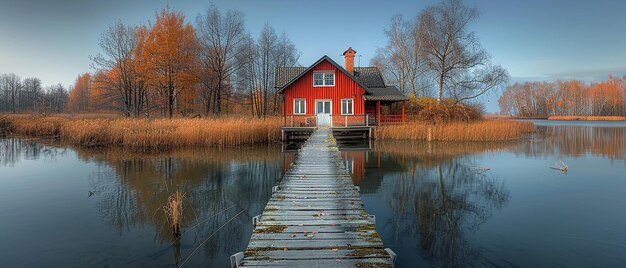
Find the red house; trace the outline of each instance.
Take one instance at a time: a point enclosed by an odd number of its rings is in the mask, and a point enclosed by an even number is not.
[[[354,57],[357,52],[350,48],[343,53],[345,60],[345,68],[339,65],[326,55],[308,67],[278,67],[276,72],[275,87],[282,96],[282,110],[285,127],[314,127],[318,126],[345,127],[379,126],[384,123],[395,123],[404,121],[404,101],[409,99],[394,86],[386,86],[380,71],[377,67],[354,67]],[[391,105],[398,102],[402,103],[401,110],[394,115],[389,113]]]

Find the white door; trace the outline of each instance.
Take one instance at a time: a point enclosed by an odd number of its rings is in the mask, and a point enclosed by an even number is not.
[[[316,105],[317,125],[320,126],[331,126],[331,119],[330,115],[332,114],[332,101],[330,100],[316,100]]]

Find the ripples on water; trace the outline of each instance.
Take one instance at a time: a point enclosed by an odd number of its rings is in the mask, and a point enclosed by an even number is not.
[[[377,225],[386,245],[398,253],[398,267],[431,266],[626,266],[626,214],[621,210],[626,201],[626,125],[573,124],[566,126],[540,123],[535,134],[520,142],[504,143],[439,143],[409,142],[350,144],[344,145],[342,153],[356,185],[360,186],[367,211],[377,216]],[[253,148],[222,150],[181,150],[158,154],[139,154],[119,149],[85,149],[51,145],[31,140],[3,139],[0,143],[0,229],[0,259],[8,266],[173,266],[185,259],[195,247],[215,232],[214,236],[189,260],[188,266],[228,267],[228,256],[245,248],[251,233],[250,218],[260,213],[271,194],[271,187],[276,184],[294,156],[293,152],[281,152],[280,148]],[[164,205],[171,191],[166,185],[183,185],[186,193],[182,240],[172,237],[160,207]],[[567,174],[548,168],[561,159],[571,167]],[[242,215],[215,231],[242,210]]]

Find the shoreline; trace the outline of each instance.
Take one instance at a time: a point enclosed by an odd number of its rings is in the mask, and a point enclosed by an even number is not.
[[[549,116],[531,117],[511,116],[493,115],[485,116],[486,119],[491,120],[542,120],[563,121],[626,121],[626,116]]]
[[[28,139],[39,138],[58,141],[62,143],[89,148],[121,146],[136,151],[165,151],[177,148],[193,147],[222,148],[232,147],[243,148],[247,146],[281,144],[282,117],[271,117],[263,119],[248,117],[198,118],[153,119],[109,117],[82,117],[74,115],[37,116],[33,115],[6,115],[0,117],[0,132],[4,132],[4,136]],[[487,119],[468,122],[453,122],[432,124],[428,122],[414,121],[396,125],[388,125],[375,130],[374,138],[381,141],[404,140],[477,142],[518,140],[534,130],[534,124],[526,122]]]

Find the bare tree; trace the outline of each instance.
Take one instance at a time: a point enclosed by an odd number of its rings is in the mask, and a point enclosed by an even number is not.
[[[372,64],[380,68],[387,79],[392,84],[397,85],[404,94],[410,91],[417,96],[423,95],[427,95],[427,88],[420,78],[426,71],[423,61],[419,54],[422,47],[422,42],[417,34],[417,25],[416,21],[405,21],[401,15],[397,15],[392,18],[388,29],[385,30],[385,34],[388,38],[386,47],[377,49],[376,56],[372,59]]]
[[[212,84],[202,83],[203,90],[208,90],[211,100],[205,104],[208,107],[213,105],[213,113],[219,115],[221,112],[221,106],[223,91],[231,81],[232,75],[241,67],[236,58],[238,52],[245,39],[245,34],[244,17],[242,12],[229,10],[223,15],[215,5],[211,5],[204,14],[197,17],[197,34],[200,45],[200,58],[202,67],[211,71],[214,76],[214,80],[208,80]]]
[[[8,74],[4,74],[0,76],[0,91],[2,94],[4,101],[4,106],[5,104],[4,111],[10,111],[14,113],[16,112],[19,104],[19,94],[22,87],[21,78],[15,74],[12,73]]]
[[[142,96],[145,96],[145,88],[137,70],[135,53],[138,45],[137,35],[136,33],[139,28],[124,25],[120,20],[117,23],[108,27],[103,33],[98,44],[104,53],[91,58],[92,62],[92,67],[100,74],[94,77],[96,83],[100,84],[100,88],[107,89],[107,93],[103,97],[117,101],[121,104],[119,108],[125,116],[131,116],[133,113],[136,117],[141,113],[143,100]]]
[[[21,105],[21,109],[28,110],[36,111],[40,102],[43,93],[42,84],[40,79],[35,77],[31,77],[23,80],[23,87],[21,101],[20,100]]]
[[[284,31],[277,40],[276,46],[273,52],[273,70],[275,71],[277,67],[292,67],[297,65],[299,58],[301,54],[297,49],[294,44],[289,38]],[[280,108],[279,95],[276,88],[274,88],[273,95],[273,114],[277,114]],[[275,73],[274,71],[272,77],[270,78],[272,87],[273,88],[274,81],[275,77]]]
[[[256,43],[252,37],[248,35],[245,39],[239,53],[237,53],[237,61],[241,66],[236,73],[236,83],[238,87],[245,90],[249,96],[250,102],[250,111],[253,116],[261,117],[261,101],[258,88],[260,88],[258,76],[257,63],[258,60]]]
[[[68,91],[60,84],[48,87],[45,91],[42,102],[44,109],[51,113],[58,113],[63,112],[69,96]]]
[[[508,72],[500,66],[491,64],[489,55],[482,47],[475,33],[469,30],[469,26],[478,19],[479,13],[476,7],[470,7],[465,5],[462,0],[444,0],[440,3],[426,8],[419,16],[417,34],[422,43],[421,55],[426,62],[426,67],[437,74],[438,96],[439,101],[446,95],[457,100],[457,103],[464,100],[475,98],[508,81]]]
[[[268,101],[270,92],[269,91],[272,86],[273,82],[275,67],[273,60],[273,56],[276,45],[278,41],[278,38],[273,27],[266,23],[261,33],[257,42],[258,52],[257,56],[259,57],[258,62],[260,81],[261,99],[262,97],[261,111],[262,115],[266,116],[268,112]]]

